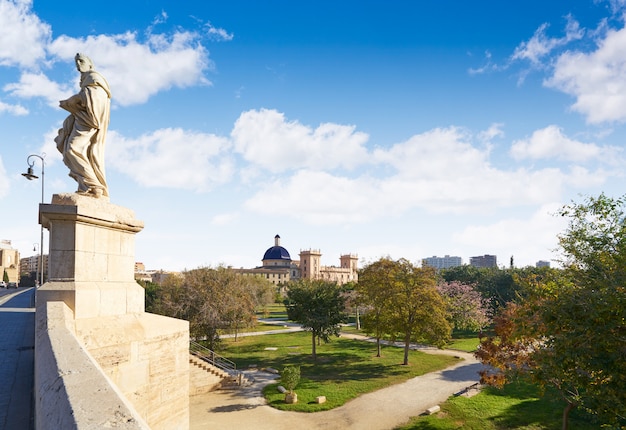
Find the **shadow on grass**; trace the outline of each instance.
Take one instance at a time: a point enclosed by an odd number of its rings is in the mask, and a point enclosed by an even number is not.
[[[522,426],[526,426],[530,428],[539,428],[547,430],[558,430],[562,428],[562,418],[563,410],[565,406],[564,402],[551,401],[550,399],[542,398],[523,401],[508,408],[502,413],[496,416],[491,419],[497,429],[505,429],[518,428]],[[596,430],[602,426],[593,417],[580,410],[576,410],[570,411],[569,422],[569,428],[580,430]]]
[[[439,415],[425,416],[416,419],[409,424],[399,428],[403,430],[441,430],[456,429],[479,430],[505,430],[522,428],[527,429],[556,430],[561,429],[561,421],[564,404],[558,399],[558,394],[553,392],[543,397],[539,397],[540,390],[531,384],[520,382],[508,385],[502,389],[487,387],[478,395],[470,398],[460,397],[453,397],[441,405],[442,411]],[[570,416],[569,428],[579,430],[600,429],[600,425],[582,411],[573,410]]]

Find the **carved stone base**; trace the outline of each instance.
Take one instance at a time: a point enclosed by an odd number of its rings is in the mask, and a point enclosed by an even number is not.
[[[93,197],[73,193],[54,195],[51,204],[40,204],[40,223],[50,231],[49,281],[37,291],[37,310],[50,301],[63,301],[74,312],[73,331],[80,344],[96,361],[102,370],[153,429],[186,429],[189,425],[189,329],[187,321],[145,313],[145,291],[134,279],[135,250],[134,235],[143,229],[143,222],[135,219],[133,211]]]

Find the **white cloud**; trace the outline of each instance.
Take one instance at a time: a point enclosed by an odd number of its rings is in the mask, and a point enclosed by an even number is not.
[[[451,127],[446,129],[438,128],[412,137],[405,142],[393,145],[390,149],[377,149],[374,153],[375,160],[390,165],[398,171],[398,176],[409,178],[438,178],[448,176],[451,168],[458,176],[472,175],[477,170],[484,171],[488,165],[488,152],[479,150],[470,144],[471,135],[458,128]]]
[[[47,76],[42,73],[31,73],[27,72],[22,74],[18,83],[12,83],[4,86],[3,90],[8,92],[15,97],[27,99],[38,97],[44,98],[51,107],[59,107],[59,101],[72,94],[68,86],[64,87],[55,82],[51,81]]]
[[[359,222],[401,214],[417,209],[435,213],[490,213],[499,209],[528,206],[559,200],[566,188],[582,189],[601,185],[610,178],[619,174],[619,170],[590,169],[583,164],[593,155],[596,159],[603,153],[610,154],[614,149],[609,150],[567,139],[558,128],[548,127],[535,133],[529,141],[515,143],[511,152],[519,158],[538,158],[553,155],[577,160],[581,165],[565,170],[559,167],[534,168],[530,166],[511,169],[501,169],[492,164],[489,146],[480,148],[473,141],[483,143],[485,136],[499,136],[503,132],[498,126],[474,136],[460,129],[452,127],[445,129],[435,129],[412,137],[387,149],[376,149],[362,163],[369,166],[366,174],[350,177],[342,173],[333,173],[320,168],[303,168],[292,175],[286,170],[283,175],[267,179],[261,183],[257,193],[246,202],[247,209],[266,214],[277,214],[320,224]],[[282,128],[284,121],[262,123],[268,128],[259,133],[259,122],[254,120],[252,130],[244,130],[246,124],[240,123],[240,133],[259,136],[273,136],[272,126]],[[558,142],[544,147],[544,141],[558,136]],[[259,158],[273,159],[260,151]],[[250,164],[258,160],[249,155]],[[294,123],[295,128],[306,127]]]
[[[280,172],[303,168],[330,170],[338,168],[351,169],[363,162],[367,157],[367,151],[364,146],[368,139],[368,134],[355,131],[355,127],[328,123],[321,124],[315,129],[295,121],[287,121],[282,113],[272,110],[262,109],[243,112],[237,120],[231,133],[236,152],[240,153],[249,162],[272,172]]]
[[[605,0],[609,3],[611,10],[614,14],[618,14],[622,12],[626,7],[626,0]],[[600,2],[603,0],[597,0],[596,1]]]
[[[79,52],[86,54],[94,61],[97,70],[105,76],[112,88],[113,102],[122,105],[129,105],[143,103],[156,93],[175,87],[183,88],[195,85],[211,85],[203,74],[213,66],[206,50],[199,42],[198,37],[195,33],[178,31],[170,35],[150,34],[144,43],[138,41],[135,33],[129,32],[117,35],[102,35],[77,38],[62,36],[54,40],[48,47],[49,52],[62,60],[73,63],[75,54]]]
[[[0,0],[0,46],[0,65],[7,66],[16,66],[28,68],[35,68],[45,57],[45,47],[51,36],[51,29],[49,25],[41,22],[37,16],[31,12],[32,0]]]
[[[509,257],[513,254],[515,266],[534,265],[538,259],[551,259],[556,256],[553,252],[558,246],[557,236],[566,226],[566,220],[554,215],[562,205],[558,203],[546,202],[528,217],[513,216],[488,225],[471,225],[452,237],[453,242],[472,248],[479,244],[488,244],[488,253],[502,256],[507,256],[506,261],[498,261],[499,265],[509,266]]]
[[[504,131],[502,130],[504,125],[500,123],[494,123],[486,130],[479,133],[478,136],[479,140],[486,144],[490,144],[492,140],[496,138],[500,138],[504,137]]]
[[[546,33],[549,24],[544,23],[536,30],[533,36],[527,41],[520,44],[515,50],[510,60],[527,60],[536,66],[540,64],[543,58],[549,54],[555,49],[563,46],[575,40],[583,38],[584,32],[580,27],[578,23],[568,14],[566,27],[564,36],[560,38],[556,38],[548,37]]]
[[[17,104],[17,105],[8,104],[1,101],[0,102],[0,114],[5,113],[5,112],[14,115],[18,116],[23,115],[27,115],[28,113],[28,109],[27,109],[21,105]]]
[[[375,180],[364,178],[357,180],[332,175],[325,172],[301,170],[289,178],[262,184],[258,193],[246,202],[245,206],[251,211],[266,214],[287,214],[291,217],[315,224],[330,224],[352,222],[361,222],[372,218],[376,218],[393,209],[384,203],[385,195],[381,193],[379,185]]]
[[[220,41],[231,41],[234,37],[233,33],[229,33],[224,29],[215,27],[210,23],[205,24],[206,30],[208,34],[213,40]]]
[[[387,150],[377,149],[370,160],[381,168],[375,172],[354,178],[308,169],[264,183],[258,193],[246,202],[248,209],[268,214],[285,214],[311,222],[326,223],[357,222],[400,214],[416,208],[432,212],[449,212],[460,213],[489,211],[498,207],[508,207],[548,201],[559,198],[563,186],[567,183],[567,175],[555,169],[505,171],[494,168],[489,161],[489,151],[476,149],[468,141],[471,137],[455,128],[433,130],[416,136]]]
[[[511,148],[511,153],[514,158],[519,160],[528,158],[533,159],[557,159],[578,162],[583,162],[598,158],[607,152],[603,148],[593,144],[584,143],[573,140],[564,135],[561,129],[555,125],[551,125],[547,127],[536,131],[528,139],[518,140],[514,142]]]
[[[572,109],[586,116],[588,122],[595,123],[617,121],[622,122],[626,120],[626,27],[619,30],[608,30],[604,39],[600,40],[595,51],[588,53],[577,51],[565,52],[557,58],[552,76],[545,81],[545,85],[562,91],[576,98]]]
[[[143,186],[186,189],[203,191],[230,180],[234,172],[233,164],[226,152],[229,146],[228,140],[214,135],[169,128],[159,130],[133,139],[127,138],[113,131],[107,134],[107,154],[109,162],[106,168],[114,168],[128,175]]]
[[[608,170],[602,169],[590,170],[582,166],[574,166],[567,172],[567,183],[572,189],[581,190],[587,188],[600,187],[605,184],[611,179],[623,176],[623,166],[615,170]]]

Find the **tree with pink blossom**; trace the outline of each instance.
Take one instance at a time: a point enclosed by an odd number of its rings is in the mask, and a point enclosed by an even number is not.
[[[449,320],[454,327],[459,330],[467,330],[476,331],[480,330],[489,324],[490,320],[488,310],[489,309],[487,301],[483,298],[479,292],[474,289],[472,285],[466,284],[456,281],[440,283],[437,288],[439,292],[445,299],[448,309]]]

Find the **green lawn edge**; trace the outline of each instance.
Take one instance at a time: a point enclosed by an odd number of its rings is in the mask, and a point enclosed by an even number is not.
[[[367,341],[343,338],[334,338],[331,342],[317,346],[317,361],[311,358],[311,335],[307,332],[292,332],[238,338],[237,342],[231,340],[224,340],[221,354],[234,361],[239,369],[251,368],[272,368],[280,371],[285,365],[296,365],[301,367],[301,381],[295,391],[298,395],[298,404],[284,404],[284,394],[277,390],[280,380],[263,388],[263,392],[268,404],[276,409],[303,412],[314,412],[333,409],[361,395],[428,373],[446,368],[462,360],[454,356],[424,353],[419,351],[409,351],[409,366],[402,365],[403,349],[391,346],[383,347],[381,357],[376,357],[376,344]],[[326,396],[327,402],[320,404],[314,402],[317,396]]]

